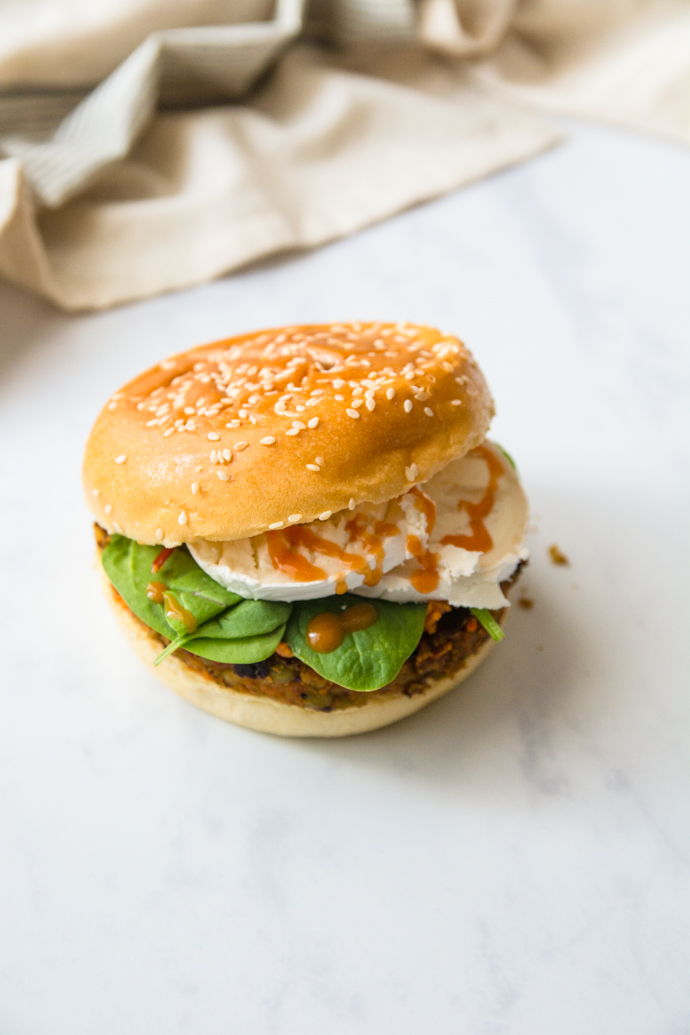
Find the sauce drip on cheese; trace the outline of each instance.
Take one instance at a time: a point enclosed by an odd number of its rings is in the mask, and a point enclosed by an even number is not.
[[[378,613],[375,607],[369,603],[361,603],[348,608],[339,613],[327,611],[317,615],[307,624],[306,637],[310,647],[317,653],[330,653],[340,647],[347,633],[366,629],[374,625],[378,619]]]
[[[362,514],[355,516],[347,522],[348,545],[358,542],[364,546],[366,555],[345,550],[332,541],[317,535],[306,525],[295,525],[279,531],[269,531],[265,533],[269,554],[274,569],[281,571],[295,581],[304,582],[324,580],[328,577],[323,569],[313,564],[295,549],[300,547],[337,560],[347,569],[364,575],[364,584],[372,587],[380,581],[385,554],[382,537],[399,534],[398,525],[377,520],[372,527]],[[341,594],[347,591],[346,579],[340,578],[336,584],[336,593]],[[374,568],[370,562],[369,557],[374,558]]]
[[[437,569],[439,554],[433,553],[423,547],[421,540],[416,535],[408,535],[406,541],[406,549],[418,562],[420,566],[410,577],[411,584],[419,593],[424,594],[430,593],[437,589],[439,581],[439,575]],[[415,507],[425,516],[427,534],[430,535],[436,523],[436,506],[433,500],[415,485],[410,491],[415,497]]]
[[[488,447],[481,445],[474,449],[473,453],[481,456],[487,464],[489,471],[489,482],[480,501],[476,504],[461,499],[458,504],[458,509],[465,508],[470,521],[471,535],[446,535],[441,541],[442,545],[453,545],[470,551],[487,552],[493,548],[493,540],[484,523],[484,519],[488,516],[493,508],[499,479],[504,472],[502,464]]]

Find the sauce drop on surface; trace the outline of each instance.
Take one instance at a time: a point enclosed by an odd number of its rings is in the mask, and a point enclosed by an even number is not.
[[[183,607],[171,592],[165,592],[163,595],[163,600],[165,607],[165,614],[167,619],[171,618],[180,622],[184,625],[186,632],[190,633],[196,631],[198,624],[192,613]]]
[[[555,543],[549,547],[549,555],[552,563],[556,565],[569,566],[570,562],[568,558]]]
[[[153,581],[148,584],[146,592],[148,599],[155,603],[162,604],[164,601],[164,595],[167,590],[167,586],[161,582]]]
[[[157,573],[165,563],[169,557],[173,552],[175,548],[163,548],[156,556],[152,564],[151,569],[153,574]]]
[[[311,619],[307,626],[306,637],[310,647],[317,653],[329,653],[341,646],[347,633],[366,629],[374,625],[378,619],[378,613],[374,605],[367,603],[361,603],[352,606],[340,613],[326,611]]]
[[[493,508],[499,479],[504,472],[503,466],[493,453],[488,447],[480,445],[471,452],[475,455],[479,455],[486,461],[489,471],[489,482],[480,501],[475,504],[460,499],[458,509],[465,508],[470,520],[472,535],[446,535],[441,541],[442,545],[452,545],[472,551],[489,552],[493,546],[493,540],[484,523],[484,519],[488,516]]]

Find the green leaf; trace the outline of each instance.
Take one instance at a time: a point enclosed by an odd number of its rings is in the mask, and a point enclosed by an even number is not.
[[[167,638],[172,639],[183,630],[181,623],[170,623],[166,618],[164,605],[151,602],[146,594],[147,586],[153,581],[162,583],[173,592],[183,607],[190,611],[199,626],[242,599],[239,595],[226,590],[212,579],[198,566],[185,547],[176,548],[158,572],[154,574],[151,569],[153,562],[160,552],[160,547],[141,545],[122,535],[114,535],[102,552],[102,563],[108,578],[132,612],[150,627]]]
[[[470,608],[471,612],[493,640],[498,643],[504,638],[504,633],[501,627],[488,610],[474,607]]]
[[[103,568],[111,582],[132,612],[146,624],[171,642],[157,659],[156,664],[181,646],[206,659],[232,664],[248,664],[263,660],[271,655],[282,638],[293,605],[282,602],[246,600],[220,586],[198,566],[185,547],[176,548],[157,573],[152,573],[152,564],[161,551],[159,547],[141,545],[121,535],[114,535],[102,553]],[[167,619],[164,605],[149,600],[146,591],[151,581],[161,582],[194,617],[199,625],[193,634],[187,634],[181,622]]]
[[[271,656],[280,642],[284,637],[286,626],[282,625],[267,634],[229,640],[209,638],[194,639],[190,645],[183,645],[186,650],[209,660],[230,664],[251,664],[262,661]]]
[[[517,473],[517,469],[516,464],[512,456],[506,449],[496,442],[491,443],[503,454],[510,464],[515,472]]]
[[[271,636],[277,628],[282,634],[292,609],[292,603],[265,601],[245,600],[200,626],[192,633],[178,635],[155,660],[156,665],[180,647],[212,660],[222,661],[232,652],[232,648],[222,646],[226,642],[231,643],[239,653],[250,654],[251,643],[255,642],[254,652],[261,653],[269,642],[273,642]],[[273,652],[280,641],[279,636],[270,652],[250,660],[255,661],[263,660]],[[228,663],[251,663],[233,659],[229,658]]]
[[[290,616],[293,607],[292,603],[257,600],[244,600],[234,607],[199,627],[191,638],[203,637],[214,639],[230,640],[262,635],[272,632],[280,626],[285,626]]]
[[[328,680],[352,690],[369,691],[378,689],[393,680],[405,661],[413,652],[422,636],[427,608],[426,604],[407,603],[401,604],[366,598],[378,611],[378,621],[368,628],[347,634],[341,646],[331,653],[319,653],[312,650],[306,639],[307,626],[313,617],[326,611],[338,613],[343,609],[363,602],[363,597],[346,594],[342,596],[300,602],[295,604],[286,632],[286,641],[297,657]]]

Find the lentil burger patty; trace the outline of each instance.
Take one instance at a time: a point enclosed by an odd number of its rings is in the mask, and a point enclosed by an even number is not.
[[[271,698],[282,703],[323,712],[362,706],[373,699],[390,699],[402,696],[411,697],[426,693],[430,683],[453,676],[464,668],[467,662],[489,640],[489,635],[467,607],[456,608],[442,602],[429,602],[425,630],[419,643],[394,680],[379,690],[362,692],[347,689],[326,679],[290,653],[286,644],[281,644],[276,652],[264,661],[249,665],[229,665],[208,660],[183,649],[177,651],[176,656],[184,665],[212,681],[216,685],[251,695]],[[132,613],[112,585],[111,591],[118,604],[163,648],[169,641],[147,626]],[[100,553],[110,540],[108,533],[95,523],[96,542]],[[511,578],[500,585],[505,594],[515,584],[526,562],[522,562]],[[500,625],[507,609],[503,608],[490,612]]]

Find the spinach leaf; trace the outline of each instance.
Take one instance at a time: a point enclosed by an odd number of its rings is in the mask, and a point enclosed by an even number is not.
[[[153,629],[167,638],[174,639],[178,633],[183,631],[181,624],[169,622],[166,618],[164,605],[152,602],[147,596],[147,585],[153,581],[160,582],[174,592],[181,605],[192,614],[199,626],[242,599],[239,595],[228,591],[213,580],[198,566],[185,547],[176,548],[157,573],[152,574],[151,565],[160,551],[159,547],[142,545],[122,535],[114,535],[102,553],[102,563],[108,578],[133,613]]]
[[[364,598],[348,594],[342,596],[300,602],[295,605],[286,631],[286,641],[296,656],[328,680],[352,690],[369,691],[380,688],[394,679],[405,661],[413,652],[422,636],[427,608],[425,603],[393,603],[376,599],[365,598],[378,612],[378,621],[368,628],[347,634],[341,646],[330,653],[319,653],[312,650],[306,638],[307,627],[312,618],[325,611],[340,612],[343,608],[362,603]]]
[[[185,547],[176,548],[155,575],[150,568],[160,552],[160,547],[141,545],[121,535],[114,535],[102,553],[103,567],[110,581],[133,613],[152,629],[171,641],[157,660],[156,664],[180,647],[207,659],[232,664],[249,664],[263,660],[271,655],[282,638],[292,609],[291,603],[246,600],[220,586],[198,566]],[[194,633],[187,634],[181,622],[167,619],[165,605],[152,602],[147,595],[147,587],[151,581],[163,583],[175,596],[181,605],[193,615],[199,625]]]
[[[272,655],[285,634],[285,625],[281,625],[273,631],[266,634],[228,640],[209,638],[194,639],[190,644],[182,644],[184,649],[209,660],[230,664],[252,664],[264,660]],[[157,664],[160,659],[155,659]]]
[[[212,660],[225,661],[225,655],[242,650],[260,652],[275,640],[270,634],[279,629],[282,634],[292,609],[291,603],[251,600],[245,600],[200,626],[195,632],[181,635],[174,639],[156,660],[156,665],[171,653],[181,647]],[[279,642],[279,637],[269,651],[250,661],[262,661],[272,653]],[[234,656],[228,660],[234,663],[245,663],[238,658],[235,662]]]

